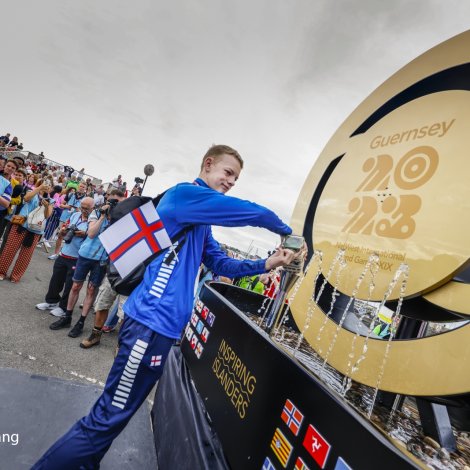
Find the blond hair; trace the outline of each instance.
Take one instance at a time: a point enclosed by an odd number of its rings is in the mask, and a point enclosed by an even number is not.
[[[240,168],[243,168],[243,160],[238,152],[234,149],[228,146],[224,145],[212,145],[208,150],[204,156],[202,160],[201,167],[201,171],[203,170],[205,161],[210,157],[214,157],[215,161],[219,160],[221,156],[225,154],[230,155],[236,158],[240,165]]]

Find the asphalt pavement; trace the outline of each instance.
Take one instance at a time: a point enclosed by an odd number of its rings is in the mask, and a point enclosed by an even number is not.
[[[0,380],[0,438],[15,432],[21,442],[17,447],[0,440],[0,468],[28,469],[45,450],[77,420],[87,412],[100,393],[112,364],[117,343],[118,332],[103,334],[100,345],[87,349],[79,348],[80,341],[89,335],[93,327],[94,315],[89,313],[82,336],[75,338],[68,337],[69,328],[56,331],[50,330],[49,325],[58,319],[47,312],[35,309],[37,303],[43,302],[51,278],[54,261],[49,260],[43,248],[37,248],[27,271],[19,283],[11,283],[8,278],[0,282]],[[157,468],[149,411],[155,394],[153,389],[148,399],[113,445],[101,464],[103,470],[118,468],[127,469],[140,468],[144,470]],[[72,326],[82,313],[79,306],[85,295],[84,287],[73,313]]]
[[[73,339],[67,336],[68,329],[54,331],[49,329],[49,325],[57,319],[48,312],[35,309],[37,303],[43,302],[52,273],[53,261],[47,259],[48,254],[41,248],[37,248],[27,271],[19,283],[14,284],[7,279],[0,282],[0,368],[12,368],[31,373],[103,386],[112,363],[117,342],[117,332],[103,334],[100,345],[87,350],[79,347],[79,342],[90,334],[93,325],[94,315],[90,313],[87,319],[83,333],[80,337]],[[73,313],[72,326],[82,313],[79,305],[85,296],[85,285]]]

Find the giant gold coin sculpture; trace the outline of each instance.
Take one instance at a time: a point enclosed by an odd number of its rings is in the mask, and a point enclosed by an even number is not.
[[[404,301],[415,299],[470,320],[470,283],[455,280],[455,276],[467,269],[470,262],[470,30],[433,48],[404,67],[373,92],[345,121],[326,145],[307,178],[295,207],[291,223],[296,233],[303,233],[310,248],[324,253],[320,272],[324,275],[341,249],[347,266],[336,286],[341,294],[359,299],[382,300],[398,267],[404,262],[409,269]],[[359,337],[330,320],[319,304],[315,306],[310,326],[305,332],[305,338],[333,367],[357,381],[380,389],[407,395],[450,395],[470,392],[470,324],[439,335],[417,339],[386,341]],[[292,302],[292,311],[297,324],[302,331],[312,299],[315,270],[312,266]],[[372,253],[377,254],[379,260],[372,293],[367,281],[355,290],[357,280]],[[367,354],[355,371],[351,372],[351,363],[356,363],[367,340]],[[388,299],[395,300],[401,295],[398,282]],[[321,336],[316,335],[322,325],[326,325]],[[334,338],[334,347],[326,354]]]

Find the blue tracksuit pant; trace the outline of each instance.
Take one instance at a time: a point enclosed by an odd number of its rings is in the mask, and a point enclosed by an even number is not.
[[[168,353],[175,340],[158,334],[133,319],[126,317],[120,331],[119,340],[119,351],[110,372],[103,392],[92,408],[89,414],[74,424],[70,430],[54,444],[32,468],[49,470],[98,469],[101,460],[115,439],[141,405],[162,373]]]

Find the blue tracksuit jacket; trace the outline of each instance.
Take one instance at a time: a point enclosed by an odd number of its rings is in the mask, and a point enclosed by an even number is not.
[[[211,225],[231,227],[248,226],[262,227],[280,235],[287,235],[292,232],[291,228],[280,220],[271,210],[252,202],[225,195],[209,188],[205,182],[198,178],[193,184],[187,183],[178,184],[167,191],[159,203],[157,210],[170,237],[174,236],[186,227],[193,226],[186,236],[186,240],[178,256],[179,261],[174,260],[168,267],[164,262],[168,252],[156,258],[147,268],[143,281],[134,291],[124,305],[125,314],[154,331],[170,338],[179,338],[184,325],[188,322],[192,308],[195,279],[201,262],[221,276],[233,277],[258,274],[265,272],[265,260],[252,261],[246,260],[241,262],[228,257],[219,246],[212,236]]]

